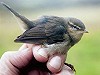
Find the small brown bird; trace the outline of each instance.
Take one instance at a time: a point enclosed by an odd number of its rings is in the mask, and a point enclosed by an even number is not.
[[[79,19],[73,18],[66,18],[54,16],[44,16],[36,20],[32,21],[31,21],[25,17],[21,15],[15,11],[7,5],[4,3],[2,3],[5,7],[9,9],[10,11],[11,12],[23,23],[22,26],[25,31],[22,35],[18,36],[16,40],[15,38],[15,42],[25,43],[29,43],[34,44],[44,45],[48,48],[52,49],[54,51],[50,52],[51,55],[55,53],[56,52],[63,54],[66,54],[69,49],[78,42],[79,42],[85,32],[86,33],[88,32],[84,29],[86,29],[84,25]]]

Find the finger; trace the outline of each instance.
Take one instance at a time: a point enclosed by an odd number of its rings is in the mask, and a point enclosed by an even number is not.
[[[17,75],[18,70],[12,65],[8,58],[9,58],[11,54],[17,52],[15,51],[11,51],[13,52],[8,51],[10,52],[5,52],[2,56],[0,60],[0,75],[7,75],[5,74],[11,75],[15,75],[16,74]],[[11,69],[12,69],[12,70],[11,71]]]
[[[33,54],[36,60],[40,62],[46,62],[48,60],[48,56],[46,51],[45,48],[41,48],[41,45],[37,45],[32,48],[33,52]]]
[[[22,45],[19,49],[19,51],[23,50],[27,48],[32,49],[32,46],[33,48],[34,44],[26,44],[26,43]]]
[[[27,48],[32,49],[35,45],[36,44],[26,44]]]
[[[26,44],[23,44],[19,49],[19,51],[23,50],[27,48],[28,48]]]
[[[55,74],[56,75],[75,75],[74,71],[69,67],[66,65],[64,65],[62,69],[59,73]]]
[[[65,55],[55,55],[51,57],[50,57],[47,63],[47,67],[52,73],[56,73],[60,71],[61,70],[63,65],[64,65],[65,59]]]
[[[6,59],[7,60],[14,66],[18,68],[22,68],[22,67],[27,65],[32,58],[33,57],[32,52],[32,50],[30,50],[27,48],[21,51],[12,51],[4,53],[4,56],[3,54],[2,58],[6,63]]]
[[[52,75],[48,72],[45,72],[38,69],[34,70],[33,70],[28,73],[28,75]]]

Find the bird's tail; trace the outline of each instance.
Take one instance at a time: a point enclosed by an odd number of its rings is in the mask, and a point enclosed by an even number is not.
[[[3,2],[0,3],[4,6],[13,14],[25,24],[23,26],[25,30],[29,29],[33,27],[34,27],[34,23],[25,17],[21,15],[10,7],[6,4]]]

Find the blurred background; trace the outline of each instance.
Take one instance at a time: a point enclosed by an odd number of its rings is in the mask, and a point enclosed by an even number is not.
[[[77,72],[76,71],[76,75],[100,75],[100,39],[100,0],[54,0],[56,1],[52,0],[0,0],[1,3],[2,1],[6,3],[11,7],[23,15],[32,20],[33,20],[42,15],[51,15],[67,17],[75,17],[79,19],[85,24],[87,29],[89,32],[89,33],[84,35],[82,39],[78,44],[71,48],[68,54],[68,57],[66,62],[70,63],[74,65]],[[22,32],[16,20],[10,12],[4,7],[0,4],[0,57],[1,57],[3,53],[7,51],[12,51],[20,49],[18,48],[23,44],[18,43],[14,43],[13,41],[16,37],[22,33]]]

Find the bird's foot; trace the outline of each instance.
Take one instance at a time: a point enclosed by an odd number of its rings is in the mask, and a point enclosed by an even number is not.
[[[71,68],[75,73],[76,71],[73,65],[72,64],[64,63],[66,65]]]

